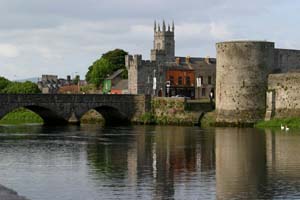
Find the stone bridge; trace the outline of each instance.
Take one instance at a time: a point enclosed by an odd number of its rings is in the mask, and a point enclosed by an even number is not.
[[[78,123],[80,122],[80,118],[87,112],[92,109],[94,109],[100,113],[104,118],[106,124],[116,125],[136,120],[143,114],[151,110],[151,97],[142,95],[110,95],[88,94],[0,94],[0,119],[10,112],[17,108],[22,107],[26,108],[36,113],[44,120],[44,124],[55,124]]]

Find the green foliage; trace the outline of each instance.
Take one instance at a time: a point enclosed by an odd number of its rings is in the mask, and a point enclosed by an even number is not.
[[[105,124],[105,120],[100,113],[99,113],[95,110],[91,109],[93,110],[91,110],[86,113],[81,117],[80,122],[83,124],[99,124],[103,125]]]
[[[10,84],[10,81],[7,79],[3,77],[0,77],[0,92]]]
[[[110,51],[104,54],[103,54],[102,58],[107,59],[112,65],[112,71],[115,71],[119,69],[125,69],[125,55],[129,54],[128,53],[121,49],[116,49],[111,51]]]
[[[89,85],[82,86],[80,87],[80,91],[86,94],[92,94],[96,93],[97,88],[96,87],[94,84],[87,84]]]
[[[300,128],[300,118],[287,118],[283,119],[273,119],[269,121],[261,121],[255,124],[255,127],[260,128],[276,128],[280,129],[281,125],[286,125],[291,128]]]
[[[216,123],[216,113],[214,112],[209,112],[205,114],[201,120],[201,127],[204,128],[210,127],[214,127]]]
[[[20,109],[16,109],[13,111],[4,116],[0,121],[0,124],[13,124],[30,123],[43,123],[43,121],[41,117],[33,112],[27,109],[23,108],[18,108]]]
[[[147,112],[142,115],[140,120],[141,120],[143,124],[155,124],[156,122],[155,118],[153,114],[149,112]]]
[[[90,83],[92,77],[91,72],[92,74],[93,65],[88,68],[88,72],[86,73],[85,78],[88,83]]]
[[[23,83],[19,82],[10,82],[2,91],[3,93],[12,94],[32,94],[39,93],[41,92],[38,87],[37,84],[33,83],[29,81],[27,81]]]
[[[94,84],[98,87],[107,76],[111,73],[112,65],[107,59],[103,58],[100,58],[102,59],[96,61],[93,65],[93,69],[91,73],[91,77],[90,82]]]
[[[102,55],[102,57],[94,62],[92,66],[89,67],[85,77],[87,82],[95,84],[98,87],[107,76],[112,74],[115,71],[119,69],[125,69],[124,73],[122,75],[123,78],[127,78],[128,76],[126,72],[127,72],[125,65],[125,57],[128,53],[121,49],[117,49],[110,51]]]
[[[81,76],[77,75],[76,76],[73,80],[74,85],[75,84],[78,84],[79,80],[80,82],[80,77]]]

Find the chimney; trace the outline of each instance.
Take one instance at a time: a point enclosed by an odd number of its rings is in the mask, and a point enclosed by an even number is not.
[[[190,56],[187,56],[186,59],[186,63],[189,64],[190,62]]]
[[[210,57],[208,56],[205,57],[205,61],[207,64],[211,64],[210,61]]]

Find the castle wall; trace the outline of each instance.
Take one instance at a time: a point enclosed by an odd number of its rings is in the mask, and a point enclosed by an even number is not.
[[[142,60],[142,56],[140,55],[128,55],[125,59],[126,66],[128,70],[128,90],[129,94],[146,94],[150,95],[154,93],[153,86],[153,79],[154,75],[156,78],[156,86],[155,94],[157,95],[159,90],[164,88],[164,84],[165,80],[163,76],[164,72],[162,68],[163,68],[163,66],[153,61],[148,61]],[[164,94],[164,91],[163,92],[162,94]]]
[[[270,74],[268,80],[268,91],[273,92],[274,97],[274,101],[267,101],[267,108],[272,110],[272,117],[276,118],[295,117],[300,117],[300,73],[285,73],[283,74]]]
[[[300,70],[300,50],[279,49],[275,49],[274,54],[274,71],[272,72],[278,72],[285,73],[289,71]]]
[[[242,124],[253,123],[264,118],[266,106],[267,74],[273,68],[274,58],[274,43],[270,42],[250,41],[234,41],[232,42],[216,43],[217,53],[216,84],[216,100],[217,122],[222,123]]]

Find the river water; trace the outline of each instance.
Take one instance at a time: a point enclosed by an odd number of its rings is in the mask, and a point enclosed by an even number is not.
[[[300,199],[300,131],[293,131],[287,132],[252,129],[226,128],[204,129],[195,127],[151,126],[115,127],[105,128],[93,125],[62,127],[47,127],[36,125],[22,126],[0,126],[0,184],[15,190],[21,195],[33,200],[79,200],[114,199],[246,199]]]

